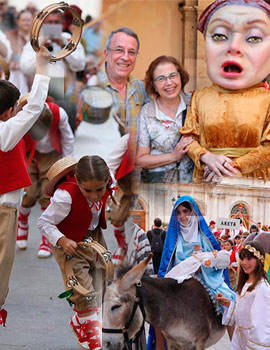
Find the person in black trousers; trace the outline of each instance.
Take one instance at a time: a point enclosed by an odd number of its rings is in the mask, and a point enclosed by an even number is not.
[[[161,228],[162,226],[162,222],[160,218],[155,218],[153,228],[147,232],[147,236],[151,246],[151,250],[153,253],[153,260],[154,274],[157,274],[158,272],[159,267],[161,259],[163,249],[163,245],[165,240],[166,235],[166,231]]]

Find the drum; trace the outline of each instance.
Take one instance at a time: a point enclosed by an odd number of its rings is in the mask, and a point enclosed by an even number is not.
[[[110,115],[111,110],[113,103],[113,99],[111,93],[106,90],[105,88],[97,86],[91,86],[82,91],[81,96],[81,106],[83,115],[83,119],[88,122],[94,124],[101,124],[107,121]]]

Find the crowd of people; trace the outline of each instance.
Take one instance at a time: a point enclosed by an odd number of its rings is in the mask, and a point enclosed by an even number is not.
[[[221,249],[227,250],[230,254],[230,263],[228,267],[229,278],[231,287],[234,289],[236,288],[237,284],[239,254],[241,249],[245,244],[248,240],[253,240],[259,237],[259,234],[268,232],[266,224],[262,226],[261,222],[251,224],[248,231],[243,224],[243,222],[240,218],[239,221],[241,222],[239,230],[225,229],[217,228],[215,220],[210,220],[209,227],[218,241],[220,245]]]
[[[42,236],[38,254],[40,258],[54,256],[60,267],[66,289],[70,291],[69,300],[76,311],[69,322],[82,348],[101,350],[101,326],[99,318],[102,296],[99,292],[104,282],[97,257],[94,253],[90,256],[79,251],[78,243],[84,239],[93,239],[106,248],[102,231],[107,225],[106,207],[110,205],[109,219],[113,227],[117,246],[112,260],[116,266],[128,258],[128,244],[125,231],[125,225],[133,198],[138,194],[137,181],[183,183],[219,182],[225,175],[269,179],[270,160],[269,155],[270,128],[269,113],[270,95],[262,83],[269,74],[270,36],[270,5],[265,0],[215,0],[200,16],[198,27],[205,39],[208,74],[213,85],[195,91],[192,96],[183,92],[190,76],[175,57],[161,55],[149,63],[144,82],[131,76],[140,47],[138,35],[131,28],[121,27],[111,32],[107,39],[102,63],[100,50],[100,23],[85,30],[76,50],[64,59],[49,66],[50,54],[57,52],[68,42],[72,31],[72,19],[69,13],[54,12],[45,18],[44,24],[60,29],[56,36],[49,37],[45,29],[41,34],[40,50],[35,53],[29,40],[30,25],[37,10],[32,4],[17,14],[4,0],[0,7],[0,53],[10,64],[11,75],[10,82],[0,80],[0,161],[2,171],[0,181],[0,324],[5,325],[7,313],[3,306],[7,297],[9,280],[14,258],[16,240],[19,249],[26,249],[29,229],[28,218],[32,208],[38,200],[43,211],[37,223]],[[240,231],[215,229],[213,220],[208,226],[195,199],[189,196],[180,196],[174,206],[167,232],[161,229],[162,223],[157,217],[152,229],[146,233],[138,227],[132,254],[133,263],[137,263],[153,251],[154,273],[159,277],[175,278],[179,284],[191,277],[197,278],[206,288],[213,303],[214,312],[221,314],[231,340],[231,349],[235,350],[256,345],[257,350],[270,346],[269,328],[270,310],[268,278],[263,269],[265,250],[257,241],[269,228],[252,225],[248,233],[242,224]],[[112,95],[114,112],[122,137],[105,160],[98,156],[84,156],[77,162],[73,157],[74,134],[82,117],[80,93],[94,82]],[[64,265],[67,256],[72,256],[76,279],[90,294],[86,296],[74,289],[67,283]],[[155,329],[156,342],[150,341],[160,350],[164,348],[162,333]],[[71,5],[80,15],[82,11],[75,5]]]

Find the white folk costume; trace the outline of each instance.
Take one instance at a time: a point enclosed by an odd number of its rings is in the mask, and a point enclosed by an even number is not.
[[[40,140],[36,140],[32,139],[29,132],[25,137],[28,161],[28,172],[32,181],[32,185],[26,188],[19,214],[18,221],[17,245],[19,249],[26,249],[28,236],[28,218],[32,209],[38,199],[42,210],[45,210],[49,203],[49,198],[44,192],[46,185],[48,182],[47,173],[51,166],[62,156],[69,156],[73,155],[74,136],[68,121],[68,116],[64,109],[58,106],[57,104],[48,102],[47,106],[52,113],[52,120],[50,128]],[[51,257],[51,249],[46,239],[42,237],[38,253],[38,258]]]
[[[251,292],[247,291],[248,287],[252,284],[246,283],[243,288],[241,294],[236,296],[236,303],[231,302],[230,307],[225,309],[223,317],[223,324],[231,326],[235,324],[235,328],[231,344],[230,350],[244,350],[248,349],[259,350],[265,350],[270,349],[270,286],[265,280],[261,280]]]
[[[106,247],[101,228],[106,229],[105,209],[107,199],[113,190],[107,187],[105,194],[99,201],[91,203],[83,194],[79,187],[75,178],[74,173],[76,162],[72,157],[66,157],[58,161],[50,170],[48,174],[49,180],[47,187],[47,194],[52,195],[50,204],[38,220],[37,226],[46,237],[52,245],[53,252],[55,259],[59,265],[67,292],[71,290],[72,294],[69,296],[69,300],[73,305],[76,313],[71,319],[70,324],[78,339],[79,345],[85,349],[101,349],[100,337],[101,329],[101,325],[97,318],[96,312],[86,317],[84,315],[89,312],[98,311],[101,305],[104,285],[103,271],[96,253],[84,251],[77,249],[72,255],[72,263],[74,274],[81,286],[89,291],[89,295],[83,295],[77,290],[69,285],[67,275],[65,269],[66,255],[63,248],[57,245],[58,240],[64,236],[78,243],[85,239],[90,238],[102,245]],[[56,175],[55,178],[50,179],[50,174],[52,169],[66,161],[67,159],[71,159],[70,164]],[[51,186],[53,180],[55,182],[54,186]],[[65,172],[67,168],[70,172]]]
[[[70,126],[68,122],[68,116],[63,108],[54,103],[45,103],[50,109],[52,113],[52,124],[42,139],[35,141],[28,133],[25,139],[28,155],[28,171],[33,183],[36,187],[34,191],[26,190],[27,194],[23,199],[22,205],[28,207],[34,206],[38,196],[38,189],[39,185],[37,183],[40,179],[43,183],[42,186],[42,192],[40,195],[40,203],[43,210],[49,205],[49,197],[44,198],[44,190],[47,183],[47,173],[51,166],[62,156],[64,157],[73,155],[74,137]]]
[[[74,167],[63,180],[53,191],[50,203],[47,208],[38,219],[37,226],[42,233],[48,240],[52,246],[54,256],[62,271],[64,277],[63,265],[66,257],[62,248],[57,245],[58,240],[64,236],[76,242],[80,242],[85,238],[91,237],[96,241],[106,247],[101,229],[107,228],[105,214],[106,201],[111,192],[107,189],[102,199],[97,202],[92,203],[85,198],[78,185],[74,176],[74,169],[76,164],[74,161]],[[94,280],[99,278],[94,273],[95,268],[92,255],[85,264],[82,264],[82,257],[80,253],[74,253],[73,269],[78,272],[77,277],[80,275],[80,283],[88,290],[94,287],[97,282]],[[70,299],[78,313],[86,312],[89,308],[93,308],[97,307],[97,303],[96,298],[88,299],[75,291]],[[73,157],[65,157],[54,164],[54,167],[61,162]],[[51,182],[48,182],[47,189]],[[77,261],[78,268],[75,267]]]
[[[4,122],[0,120],[0,164],[1,168],[0,179],[0,272],[1,279],[0,288],[0,308],[4,304],[8,289],[9,280],[14,258],[17,227],[17,210],[20,204],[21,199],[24,187],[30,185],[31,181],[27,172],[25,161],[25,147],[22,138],[35,122],[39,116],[41,112],[47,96],[49,81],[50,79],[46,76],[36,74],[27,105],[16,116],[11,118]]]

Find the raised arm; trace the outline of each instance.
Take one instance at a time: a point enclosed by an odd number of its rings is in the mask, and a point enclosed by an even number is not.
[[[11,150],[20,140],[27,132],[38,118],[43,108],[45,101],[47,97],[49,81],[49,77],[46,76],[47,72],[47,65],[49,61],[49,51],[45,47],[41,47],[40,53],[39,51],[36,56],[37,72],[32,86],[30,95],[27,100],[28,101],[23,110],[13,117],[2,123],[0,129],[0,149],[5,152]]]

